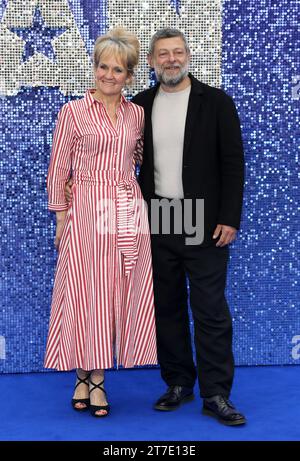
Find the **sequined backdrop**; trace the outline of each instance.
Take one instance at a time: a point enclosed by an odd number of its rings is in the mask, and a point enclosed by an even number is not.
[[[234,322],[234,346],[236,361],[238,365],[279,364],[300,364],[299,251],[299,232],[297,218],[299,207],[299,102],[300,98],[299,33],[298,28],[299,2],[284,0],[181,0],[126,1],[102,0],[18,0],[0,1],[0,109],[1,113],[0,202],[1,249],[0,284],[0,370],[4,372],[41,371],[47,332],[56,255],[53,244],[54,232],[54,216],[48,212],[45,185],[53,128],[58,110],[66,100],[80,96],[92,83],[90,58],[95,38],[109,27],[122,24],[138,34],[142,45],[141,62],[133,92],[139,91],[150,83],[145,58],[150,35],[159,27],[176,26],[187,34],[193,54],[191,70],[202,81],[225,89],[235,100],[241,119],[247,167],[243,220],[238,240],[232,245],[227,294]]]

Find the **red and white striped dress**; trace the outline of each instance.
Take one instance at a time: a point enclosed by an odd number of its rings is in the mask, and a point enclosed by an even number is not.
[[[144,119],[143,109],[122,97],[117,113],[117,123],[115,128],[103,104],[92,97],[93,90],[88,90],[84,98],[65,104],[60,111],[54,135],[47,184],[50,211],[68,210],[58,254],[44,367],[60,370],[79,368],[86,370],[113,368],[116,359],[117,366],[132,367],[136,365],[157,364],[151,249],[147,209],[135,176],[135,166],[137,161],[141,162]],[[74,181],[72,188],[72,202],[68,207],[64,195],[64,187],[71,173]]]

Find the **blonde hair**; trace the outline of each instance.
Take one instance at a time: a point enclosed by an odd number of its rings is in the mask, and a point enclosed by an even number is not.
[[[129,74],[133,74],[134,70],[138,63],[139,59],[140,45],[137,37],[132,33],[123,28],[119,27],[111,30],[106,34],[97,38],[94,48],[94,67],[97,68],[100,62],[101,56],[103,52],[110,52],[120,59]]]

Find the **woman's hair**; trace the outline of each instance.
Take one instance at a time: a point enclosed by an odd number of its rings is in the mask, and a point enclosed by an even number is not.
[[[140,44],[137,37],[132,33],[123,28],[114,28],[104,35],[97,38],[94,48],[94,67],[98,68],[102,53],[105,52],[112,53],[116,57],[120,59],[129,74],[133,74],[135,66],[137,66],[139,59]]]

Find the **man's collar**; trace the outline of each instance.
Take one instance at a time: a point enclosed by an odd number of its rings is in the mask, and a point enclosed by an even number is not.
[[[193,93],[202,94],[204,90],[203,84],[190,73],[188,75],[191,81],[191,90]]]

